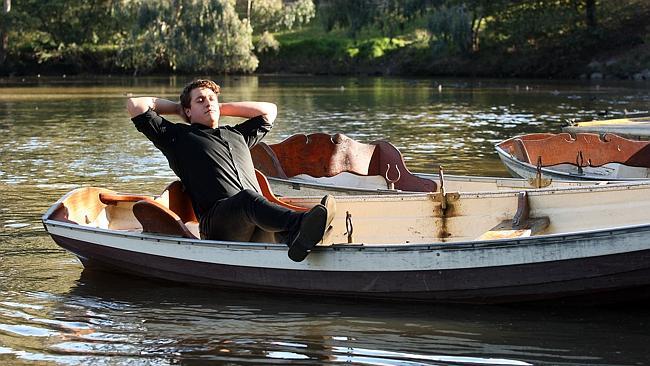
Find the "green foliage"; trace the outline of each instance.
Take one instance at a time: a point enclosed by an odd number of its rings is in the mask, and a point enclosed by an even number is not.
[[[313,29],[300,32],[287,33],[277,36],[283,51],[286,49],[306,57],[320,58],[326,61],[332,58],[339,60],[346,59],[347,61],[362,60],[371,60],[380,58],[390,52],[408,46],[414,42],[404,37],[395,38],[381,37],[366,38],[362,40],[358,39],[349,38],[342,34],[336,34],[336,32],[324,33],[317,31]],[[285,57],[293,57],[296,55],[284,53]]]
[[[344,28],[348,30],[348,34],[355,38],[363,28],[372,27],[379,29],[383,34],[391,38],[403,31],[406,23],[422,15],[433,0],[356,0],[352,1],[344,0],[324,0],[319,2],[318,9],[319,18],[324,29],[328,31],[338,28]]]
[[[465,6],[463,5],[458,5],[449,7],[443,6],[434,10],[429,17],[428,22],[428,28],[432,35],[431,46],[434,53],[451,54],[467,54],[471,49],[472,26],[471,19]]]
[[[287,53],[299,53],[306,57],[325,58],[330,60],[339,58],[344,54],[348,44],[344,40],[326,39],[307,39],[299,42],[293,43],[282,47],[283,51],[286,49]]]
[[[248,22],[241,22],[234,9],[234,0],[180,0],[173,4],[162,0],[157,1],[140,0],[131,2],[132,10],[138,16],[129,35],[123,40],[119,57],[120,66],[139,72],[149,72],[161,66],[167,67],[173,71],[188,72],[250,72],[256,69],[258,61],[252,51],[252,30]]]
[[[315,16],[315,6],[312,0],[297,0],[292,2],[285,6],[285,14],[282,23],[287,29],[292,29],[295,25],[300,26],[308,24]]]
[[[330,31],[336,27],[347,28],[350,35],[355,35],[360,31],[362,27],[370,23],[374,14],[372,6],[372,0],[358,0],[354,1],[340,0],[331,0],[329,1],[324,1],[319,4],[318,10],[320,14],[320,19],[326,31]]]
[[[62,0],[25,0],[13,2],[11,11],[7,15],[9,42],[9,51],[13,53],[32,47],[34,53],[32,57],[40,63],[60,56],[62,51],[71,45],[96,44],[114,41],[113,35],[123,19],[114,16],[116,10],[119,6],[119,1],[90,1],[70,2]]]
[[[242,18],[248,18],[256,34],[260,34],[267,31],[276,32],[284,30],[289,30],[307,24],[315,15],[315,6],[313,0],[296,0],[292,1],[274,0],[238,0],[236,9]]]
[[[386,37],[378,38],[372,39],[362,42],[358,45],[358,52],[353,56],[365,59],[375,59],[379,58],[383,56],[387,53],[393,50],[406,46],[407,43],[403,40],[399,39],[393,39]]]
[[[258,53],[273,52],[278,52],[280,45],[279,43],[271,33],[265,31],[261,36],[258,41],[256,46],[256,50]]]
[[[125,18],[118,16],[119,10],[122,6],[122,1],[117,0],[89,1],[42,0],[22,0],[13,2],[12,10],[9,14],[12,19],[12,27],[14,31],[12,43],[20,43],[23,36],[30,31],[46,33],[50,43],[56,47],[64,47],[68,44],[94,44],[112,42],[117,31],[124,25]]]
[[[547,40],[559,37],[564,37],[581,26],[583,15],[575,5],[575,0],[559,0],[557,1],[539,1],[531,3],[523,2],[506,7],[495,17],[490,20],[488,32],[510,48],[522,49],[535,48]]]
[[[261,29],[273,31],[278,31],[282,28],[283,12],[283,5],[282,0],[250,0],[250,16],[249,21],[254,28],[255,29]]]
[[[91,62],[96,54],[89,45],[103,45],[116,51],[101,54],[110,58],[101,64],[136,73],[159,71],[198,72],[250,72],[256,69],[258,61],[252,50],[252,29],[245,20],[241,21],[234,9],[235,0],[84,0],[73,2],[62,0],[23,0],[15,3],[4,24],[8,24],[10,53],[13,58],[46,65],[63,64],[95,65]],[[91,54],[82,57],[83,51]]]
[[[648,36],[647,20],[650,15],[650,3],[646,0],[547,0],[525,1],[499,0],[138,0],[15,0],[9,13],[0,17],[0,59],[3,73],[28,72],[127,72],[136,73],[171,72],[194,73],[229,72],[251,72],[257,69],[259,56],[268,65],[262,71],[317,72],[354,73],[410,72],[524,76],[557,76],[589,73],[589,64],[609,65],[609,60],[616,60],[618,67],[604,70],[621,76],[627,68],[647,68]],[[639,53],[630,59],[618,55],[636,47]],[[253,52],[253,31],[255,35],[257,57]]]

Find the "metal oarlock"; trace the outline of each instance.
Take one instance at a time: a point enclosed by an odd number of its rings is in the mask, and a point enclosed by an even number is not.
[[[401,173],[397,165],[395,165],[395,169],[397,172],[397,178],[395,179],[390,179],[388,175],[388,174],[390,170],[390,164],[387,164],[387,169],[385,173],[385,178],[387,182],[387,187],[390,191],[395,189],[395,184],[401,177]]]
[[[346,232],[348,244],[354,243],[353,242],[353,236],[352,238],[353,231],[352,216],[349,211],[346,211]]]
[[[543,178],[542,175],[542,160],[541,156],[538,156],[536,170],[536,177],[528,180],[529,184],[534,188],[542,188],[546,187],[550,185],[552,181],[552,179],[548,178]]]
[[[444,185],[444,172],[443,167],[441,164],[439,167],[439,178],[440,186],[439,191],[441,194],[441,208],[443,211],[446,210],[447,206],[447,200],[446,193]]]
[[[577,153],[576,160],[576,165],[578,170],[578,174],[583,174],[584,159],[582,151],[580,151]],[[589,165],[591,165],[591,163],[589,160]]]

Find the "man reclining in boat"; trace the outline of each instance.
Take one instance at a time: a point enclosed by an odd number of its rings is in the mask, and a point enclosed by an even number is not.
[[[196,80],[186,85],[180,96],[180,103],[154,97],[137,97],[128,99],[127,108],[135,127],[147,137],[166,157],[171,168],[180,179],[189,195],[196,215],[199,219],[201,239],[248,242],[253,238],[258,230],[281,233],[282,241],[289,246],[288,256],[295,261],[302,261],[316,244],[320,242],[334,214],[334,202],[332,196],[325,196],[321,203],[306,212],[297,212],[270,202],[261,195],[249,149],[263,139],[272,127],[277,114],[276,104],[265,102],[244,102],[218,103],[219,85],[210,80]],[[245,118],[245,121],[234,126],[219,126],[219,119],[221,115]],[[165,114],[178,114],[188,123],[173,123],[162,117]]]

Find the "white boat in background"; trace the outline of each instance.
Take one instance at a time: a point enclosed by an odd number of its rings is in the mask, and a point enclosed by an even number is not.
[[[287,256],[287,246],[275,242],[271,235],[254,242],[209,241],[197,238],[196,221],[188,198],[176,182],[158,197],[120,194],[107,189],[88,187],[73,190],[56,202],[43,216],[43,225],[56,243],[76,255],[85,266],[192,284],[272,292],[408,301],[479,303],[535,302],[543,300],[585,301],[595,303],[629,300],[648,296],[650,285],[650,183],[625,184],[536,190],[523,192],[509,191],[478,193],[425,193],[406,195],[339,196],[332,230],[302,263],[293,262]],[[320,197],[283,198],[282,203],[303,211],[318,202]]]
[[[602,184],[607,182],[563,181],[542,181],[533,177],[529,179],[451,175],[440,172],[436,174],[412,173],[407,167],[402,155],[396,147],[386,141],[380,140],[367,144],[358,142],[342,134],[331,135],[323,133],[316,133],[307,135],[301,134],[294,135],[277,144],[258,143],[251,151],[255,167],[265,174],[276,194],[283,196],[335,194],[333,195],[406,194],[441,191],[441,186],[445,191],[468,192],[485,192],[489,191],[534,189],[544,187],[554,188]]]
[[[641,117],[635,117],[577,122],[569,121],[567,126],[562,128],[563,132],[574,134],[579,133],[592,133],[603,134],[607,133],[614,134],[631,139],[640,140],[650,140],[650,116],[645,116]]]
[[[556,180],[594,180],[623,181],[646,180],[650,179],[650,141],[637,141],[610,134],[601,135],[589,133],[580,133],[573,135],[566,133],[555,134],[547,133],[538,133],[514,137],[498,143],[495,148],[500,158],[507,169],[513,176],[525,178],[542,177]]]

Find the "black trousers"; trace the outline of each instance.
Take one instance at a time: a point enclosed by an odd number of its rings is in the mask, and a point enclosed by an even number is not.
[[[298,228],[302,214],[270,202],[256,191],[246,189],[233,196],[218,202],[200,219],[200,230],[202,239],[246,242],[251,241],[255,242],[266,241],[287,241],[290,233]],[[280,235],[272,235],[276,232]]]

